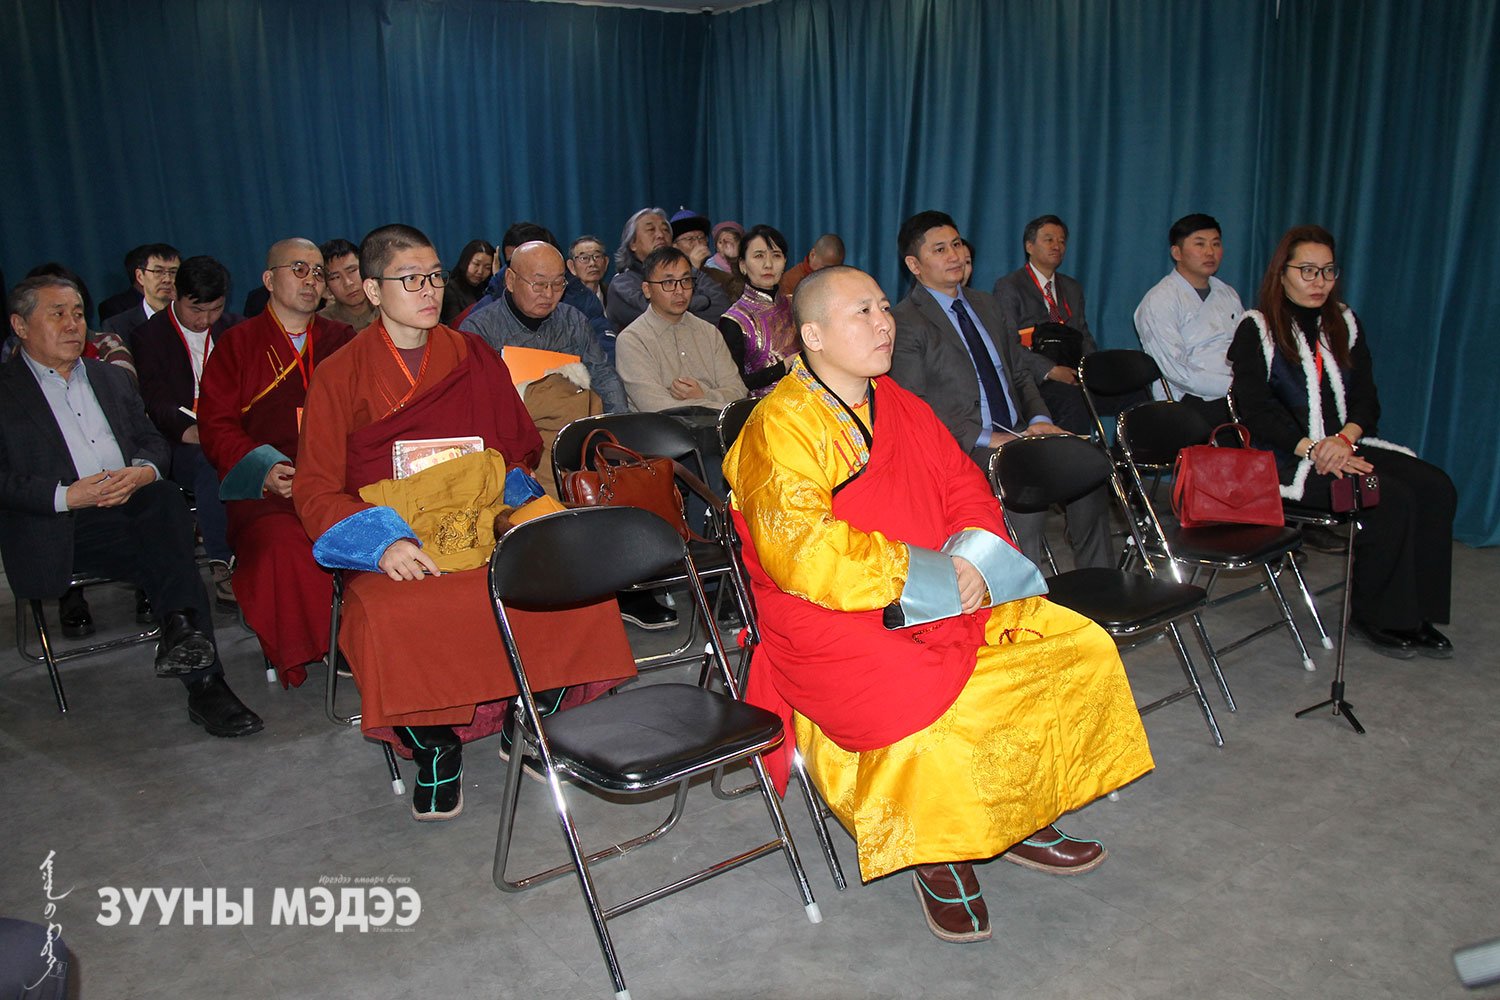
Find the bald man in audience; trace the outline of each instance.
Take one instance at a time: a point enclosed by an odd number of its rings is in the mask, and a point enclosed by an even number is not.
[[[845,248],[842,239],[835,233],[826,233],[819,237],[805,258],[785,272],[780,283],[781,290],[788,295],[794,294],[800,282],[813,273],[822,269],[843,264],[845,257]]]
[[[236,556],[235,588],[247,624],[255,631],[264,655],[285,687],[299,686],[307,678],[307,667],[328,653],[328,616],[332,592],[331,575],[313,560],[311,543],[292,506],[291,491],[297,465],[299,430],[308,386],[316,367],[355,336],[352,327],[316,314],[325,288],[324,259],[317,246],[303,238],[290,238],[272,245],[261,281],[271,297],[267,309],[224,333],[204,368],[197,423],[204,452],[222,480],[220,492],[228,511],[228,541]]]

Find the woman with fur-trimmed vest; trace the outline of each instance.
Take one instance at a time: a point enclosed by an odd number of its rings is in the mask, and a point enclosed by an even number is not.
[[[1382,654],[1405,660],[1419,654],[1440,658],[1452,656],[1452,644],[1433,624],[1449,622],[1452,532],[1457,493],[1444,471],[1415,457],[1409,449],[1375,438],[1380,411],[1369,351],[1354,313],[1340,300],[1334,238],[1319,226],[1298,226],[1282,236],[1259,288],[1258,309],[1247,311],[1229,349],[1233,395],[1240,420],[1250,429],[1254,446],[1274,452],[1285,497],[1314,508],[1331,509],[1331,482],[1346,475],[1374,472],[1380,480],[1379,504],[1361,512],[1353,575],[1351,629]]]

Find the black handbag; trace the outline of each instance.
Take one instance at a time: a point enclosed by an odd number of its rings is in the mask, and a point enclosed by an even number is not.
[[[1057,365],[1076,369],[1080,363],[1083,355],[1083,332],[1064,324],[1053,322],[1037,324],[1033,331],[1031,342],[1031,350],[1046,357]]]

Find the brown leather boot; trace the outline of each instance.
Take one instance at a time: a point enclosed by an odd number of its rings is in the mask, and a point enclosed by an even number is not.
[[[1108,854],[1104,847],[1099,841],[1075,839],[1064,834],[1053,825],[1049,825],[1011,848],[1002,856],[1006,861],[1050,874],[1073,875],[1085,873],[1099,866]]]
[[[967,862],[914,866],[913,881],[929,930],[942,941],[965,943],[987,940],[992,936],[987,908],[973,866]]]

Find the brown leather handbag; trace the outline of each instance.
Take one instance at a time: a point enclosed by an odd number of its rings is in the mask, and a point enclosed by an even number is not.
[[[670,523],[685,540],[705,541],[687,525],[682,496],[678,488],[679,481],[706,498],[712,498],[712,493],[700,479],[675,460],[662,457],[647,457],[625,446],[608,429],[600,428],[591,432],[584,441],[582,453],[586,461],[591,455],[594,468],[565,473],[559,485],[565,502],[577,506],[631,506],[651,511]]]

